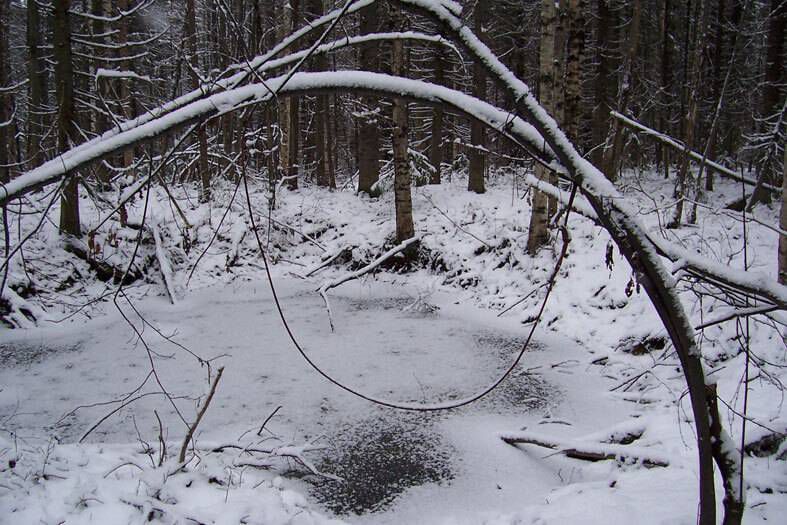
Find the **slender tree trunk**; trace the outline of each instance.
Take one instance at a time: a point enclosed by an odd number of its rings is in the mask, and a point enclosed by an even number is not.
[[[556,12],[554,0],[543,0],[541,11],[540,62],[539,97],[541,105],[551,113],[554,109],[554,96],[555,72],[554,63]],[[549,218],[548,211],[548,199],[547,195],[538,190],[534,190],[527,245],[527,251],[531,256],[536,254],[539,248],[545,245],[549,238],[547,226]],[[550,174],[548,170],[537,163],[535,170],[538,180],[548,180]]]
[[[787,3],[781,0],[771,0],[770,4],[767,34],[767,45],[765,71],[765,82],[762,98],[762,108],[763,126],[775,128],[780,119],[780,112],[785,102],[784,75],[785,61],[784,56],[785,52],[784,43],[787,30]],[[761,164],[759,178],[764,182],[773,184],[777,179],[776,166],[778,165],[775,158],[770,158]],[[747,205],[749,210],[759,202],[770,203],[770,192],[763,190],[758,183]]]
[[[723,98],[722,87],[724,84],[724,73],[725,69],[722,64],[724,57],[724,49],[726,37],[726,7],[727,5],[726,0],[718,0],[717,5],[714,46],[712,70],[713,84],[713,101],[719,101]],[[705,172],[705,182],[704,189],[707,191],[712,191],[714,187],[714,171],[708,167]],[[713,135],[708,137],[708,158],[715,158],[716,143],[715,130],[713,130]]]
[[[90,20],[92,35],[104,35],[106,31],[105,17],[107,13],[107,0],[92,0],[91,5],[91,13],[96,17]],[[108,119],[103,111],[92,111],[93,120],[92,122],[94,134],[99,135],[108,129]],[[94,166],[97,179],[100,184],[106,188],[108,186],[111,176],[108,170],[102,162]],[[109,106],[108,100],[107,79],[100,78],[96,78],[95,90],[98,97],[104,101]],[[98,47],[92,51],[96,58],[92,60],[92,72],[94,76],[96,71],[103,66],[103,59],[105,52],[104,48]],[[95,36],[95,38],[104,43],[109,41],[105,36]],[[105,103],[97,104],[106,111]],[[37,3],[31,2],[28,5]]]
[[[300,146],[300,99],[296,97],[287,97],[280,107],[280,123],[282,130],[282,138],[286,145],[282,145],[280,156],[283,168],[283,173],[287,180],[287,185],[290,190],[296,190],[298,186],[299,158]],[[300,0],[291,0],[284,6],[282,19],[283,37],[298,27],[300,16]]]
[[[661,22],[662,41],[661,50],[660,87],[658,117],[659,129],[670,135],[670,129],[669,125],[671,110],[670,97],[672,81],[672,66],[671,62],[672,40],[670,32],[670,24],[671,0],[664,0]],[[664,172],[664,179],[669,178],[670,162],[670,153],[669,148],[661,144],[657,144],[657,151],[660,152],[659,158]]]
[[[616,106],[618,111],[624,114],[628,114],[628,107],[631,96],[632,70],[637,56],[640,33],[641,9],[641,0],[634,0],[626,45],[626,49],[622,65]],[[622,163],[622,152],[624,140],[624,129],[619,119],[614,119],[610,135],[611,148],[606,150],[606,157],[604,161],[604,171],[608,178],[613,181],[617,179]]]
[[[741,467],[740,460],[740,453],[732,443],[729,435],[723,428],[718,407],[716,384],[706,386],[706,396],[710,421],[711,446],[712,454],[721,475],[724,492],[723,504],[724,508],[723,525],[740,525],[745,508],[745,486],[741,487],[740,472]]]
[[[614,72],[616,68],[610,43],[615,41],[617,22],[617,16],[611,8],[609,0],[597,0],[597,23],[596,46],[598,68],[594,84],[595,100],[592,133],[594,148],[592,158],[593,162],[596,166],[603,167],[605,152],[608,146],[606,142],[611,124],[609,113],[612,107],[612,100],[611,93],[616,93],[617,76]]]
[[[369,97],[361,97],[360,102],[365,107],[370,111],[360,118],[358,124],[357,163],[359,175],[358,184],[358,191],[371,195],[379,177],[380,150],[379,125],[377,113],[378,107],[376,99]],[[359,65],[362,70],[375,72],[379,69],[379,47],[377,43],[369,42],[359,46]],[[378,15],[379,11],[378,2],[360,10],[360,35],[376,32],[378,25]]]
[[[566,56],[565,109],[563,123],[563,128],[570,140],[578,144],[581,110],[581,58],[584,52],[585,31],[584,26],[584,15],[587,11],[586,0],[568,0],[568,11],[569,31]]]
[[[187,61],[190,65],[189,76],[192,89],[199,88],[201,80],[198,73],[200,69],[197,40],[196,8],[195,0],[186,0],[186,9],[184,27],[184,33],[186,44]],[[202,204],[211,201],[211,178],[208,154],[207,134],[206,125],[202,125],[197,128],[198,152],[199,156],[198,167],[201,184],[199,200]]]
[[[327,95],[316,95],[314,103],[314,115],[312,132],[309,136],[309,150],[313,151],[315,163],[315,179],[318,186],[326,187],[330,185],[327,156],[330,150],[326,147],[328,100]],[[322,0],[307,0],[305,7],[305,18],[307,23],[323,14],[323,5]],[[327,62],[325,55],[319,54],[312,59],[312,71],[318,72],[327,70]]]
[[[784,50],[785,34],[787,30],[787,4],[782,0],[770,0],[770,17],[768,21],[765,78],[762,99],[762,114],[767,120],[780,110],[784,102],[784,90],[783,86],[784,76]]]
[[[781,233],[779,237],[778,252],[778,278],[780,283],[787,285],[787,235]],[[782,185],[782,200],[780,214],[780,228],[783,232],[787,231],[787,147],[784,150],[783,168]]]
[[[13,139],[12,128],[10,120],[12,113],[12,92],[0,92],[0,183],[7,183],[10,179],[10,170],[8,166],[11,156],[11,143]],[[9,27],[10,5],[8,0],[0,0],[0,87],[7,87],[9,83],[9,53],[7,27]]]
[[[71,0],[56,0],[52,3],[54,8],[53,19],[53,41],[54,49],[56,90],[58,105],[58,123],[57,144],[59,154],[67,151],[71,146],[76,136],[75,121],[73,70],[71,47],[71,35],[69,10],[71,5]],[[78,179],[76,174],[71,174],[64,187],[61,198],[61,203],[59,229],[61,234],[80,236],[81,232],[78,189]]]
[[[474,119],[471,123],[471,141],[472,147],[469,153],[468,190],[477,193],[485,193],[485,188],[484,180],[486,152],[482,150],[486,147],[486,135],[485,126]],[[486,100],[487,92],[485,71],[483,65],[476,60],[473,65],[473,95],[480,100]],[[488,6],[486,2],[476,2],[473,16],[474,16],[475,33],[483,42],[485,39],[485,25],[488,18],[487,14]]]
[[[443,124],[444,112],[442,106],[438,105],[433,108],[429,155],[429,160],[433,170],[430,175],[430,184],[441,184],[441,165],[443,161]],[[443,84],[445,77],[445,67],[442,47],[437,47],[434,51],[433,59],[434,69],[435,83],[439,84]]]
[[[407,103],[401,99],[393,99],[393,119],[394,123],[393,136],[394,173],[394,188],[396,227],[396,241],[400,243],[414,236],[414,228],[412,212],[411,187],[411,175],[408,150],[409,117]],[[404,76],[406,59],[402,40],[395,40],[392,45],[392,73],[397,76]]]
[[[28,59],[29,99],[27,109],[27,154],[29,161],[29,168],[37,166],[45,160],[42,141],[45,130],[44,117],[44,112],[47,101],[47,72],[41,42],[41,28],[39,7],[37,2],[28,1],[26,10],[27,20],[26,36],[29,55]]]
[[[135,99],[131,94],[130,83],[134,80],[122,78],[117,80],[118,84],[118,96],[122,115],[126,119],[132,118],[136,112],[135,109],[136,104]],[[128,49],[122,45],[129,41],[130,20],[128,16],[124,16],[118,22],[118,47],[116,51],[116,58],[120,58],[128,56]],[[122,166],[127,167],[132,165],[134,160],[134,148],[129,148],[124,151],[122,158]],[[127,11],[131,8],[129,0],[116,0],[115,3],[118,10],[123,11]],[[118,62],[118,67],[122,70],[130,70],[130,63],[126,60]],[[194,67],[197,67],[196,56],[196,52],[193,56],[195,57]],[[208,188],[208,200],[210,193]]]
[[[687,41],[687,45],[693,44],[693,49],[687,64],[687,71],[690,76],[685,83],[684,94],[687,110],[683,120],[683,140],[685,148],[681,161],[674,193],[676,204],[673,217],[667,225],[668,228],[679,228],[682,222],[684,207],[687,191],[690,187],[690,158],[689,153],[694,147],[699,91],[702,79],[702,66],[705,44],[705,29],[706,23],[705,12],[705,0],[696,0],[696,9],[694,38]]]

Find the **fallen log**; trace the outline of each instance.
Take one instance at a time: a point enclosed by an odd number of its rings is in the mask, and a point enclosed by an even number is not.
[[[558,451],[571,458],[588,461],[615,460],[625,463],[641,463],[647,467],[666,467],[670,464],[667,458],[646,450],[641,447],[634,447],[627,445],[573,441],[557,441],[538,434],[523,431],[511,433],[503,433],[498,437],[510,445],[529,444]]]

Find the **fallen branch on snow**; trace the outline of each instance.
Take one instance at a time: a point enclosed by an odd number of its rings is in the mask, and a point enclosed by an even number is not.
[[[264,448],[260,448],[256,443],[250,443],[245,445],[237,443],[229,443],[214,446],[210,448],[210,452],[216,453],[221,452],[227,449],[237,449],[243,454],[263,454],[271,457],[293,459],[302,465],[311,473],[315,475],[337,481],[343,481],[340,477],[320,471],[309,459],[305,457],[305,452],[324,450],[326,447],[322,445],[316,445],[309,443],[302,445],[288,445],[276,447]],[[264,461],[250,461],[239,462],[236,466],[247,466],[257,468],[269,468],[271,464]]]
[[[362,268],[343,277],[324,283],[318,290],[325,303],[331,329],[332,333],[334,330],[334,326],[332,314],[329,301],[327,295],[327,291],[349,281],[357,279],[370,272],[395,255],[403,251],[412,245],[420,241],[422,237],[413,237],[408,239],[386,252],[378,258]]]
[[[534,433],[519,431],[521,432],[503,433],[498,437],[510,445],[529,444],[558,451],[571,458],[589,461],[611,460],[612,459],[626,463],[641,463],[647,467],[667,467],[670,463],[666,457],[655,454],[642,448],[616,444],[584,442],[571,440],[567,441],[559,441]]]

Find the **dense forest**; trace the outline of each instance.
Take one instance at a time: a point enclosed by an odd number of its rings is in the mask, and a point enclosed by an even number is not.
[[[0,523],[326,523],[334,519],[360,523],[588,523],[618,521],[733,524],[776,520],[787,511],[787,414],[783,411],[787,293],[786,0],[0,0],[0,203],[3,214],[0,324]]]

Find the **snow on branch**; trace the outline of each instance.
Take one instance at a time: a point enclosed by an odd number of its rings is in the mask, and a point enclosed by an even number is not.
[[[101,78],[129,78],[147,82],[151,82],[151,78],[146,75],[140,75],[132,71],[124,70],[119,70],[100,68],[96,70],[95,79],[97,81]]]
[[[669,458],[665,455],[661,454],[646,447],[642,447],[609,443],[601,443],[573,440],[557,440],[537,433],[522,431],[503,433],[499,435],[500,439],[511,445],[529,444],[558,451],[571,458],[589,461],[616,460],[625,463],[641,463],[646,466],[653,467],[669,467]]]
[[[141,0],[138,4],[125,11],[117,8],[118,15],[114,16],[101,16],[86,12],[71,10],[69,14],[97,21],[108,23],[116,22],[137,12],[147,7],[153,3],[153,0]]]
[[[663,133],[646,126],[643,124],[616,111],[611,111],[610,115],[619,120],[628,127],[652,137],[669,146],[683,153],[688,153],[689,157],[698,162],[703,163],[717,172],[724,177],[751,185],[757,185],[757,180],[749,177],[746,177],[715,162],[705,158],[702,154],[692,150],[686,150],[686,146],[681,142]],[[772,192],[780,192],[781,189],[769,184],[763,184],[762,187]]]
[[[327,291],[340,285],[359,278],[375,269],[395,255],[405,250],[412,245],[420,242],[421,237],[412,237],[395,246],[367,265],[355,271],[337,279],[324,283],[319,289],[319,293],[324,301],[328,315],[331,331],[334,332],[334,326],[332,313],[327,295]]]

